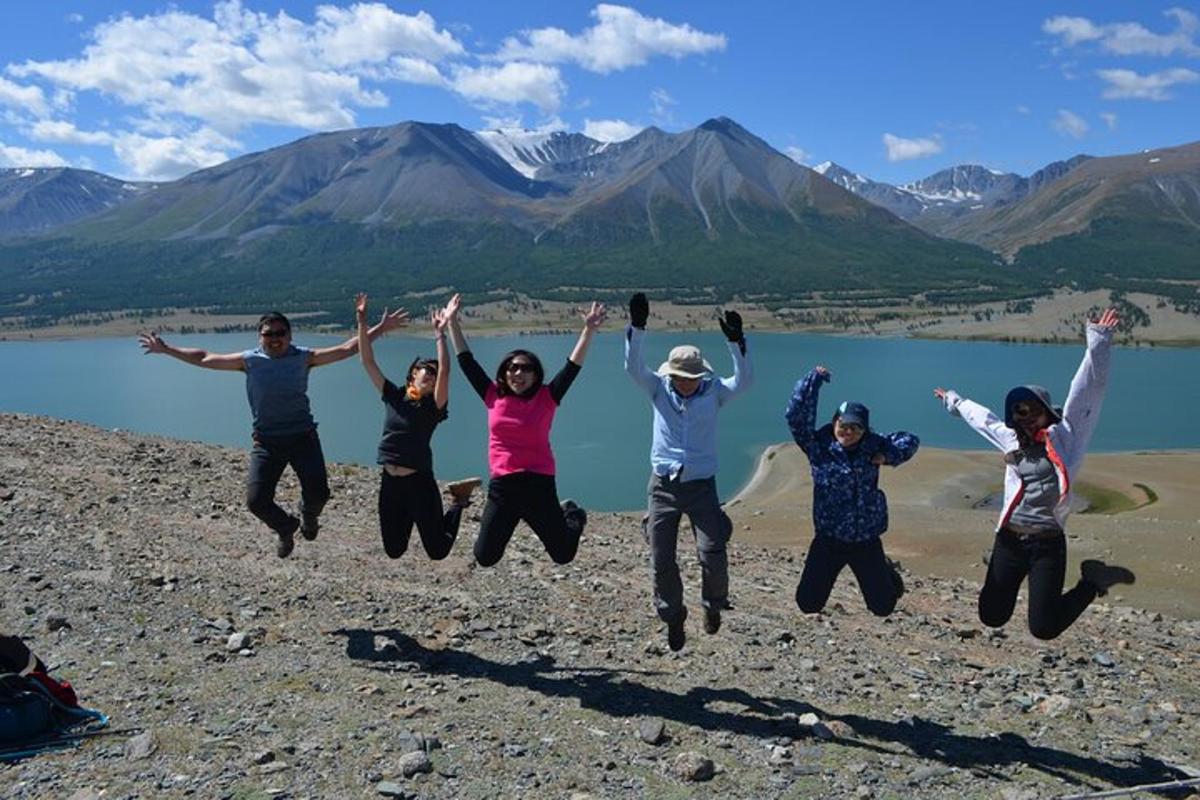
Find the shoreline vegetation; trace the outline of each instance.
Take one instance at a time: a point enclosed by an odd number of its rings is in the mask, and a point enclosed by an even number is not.
[[[1167,450],[1089,454],[1076,484],[1077,504],[1068,524],[1068,586],[1073,582],[1081,559],[1098,558],[1128,567],[1137,575],[1137,583],[1114,591],[1114,601],[1194,619],[1200,618],[1200,587],[1194,557],[1200,533],[1200,498],[1193,489],[1200,481],[1200,450]],[[886,535],[888,552],[916,574],[981,581],[986,567],[981,557],[990,547],[998,511],[992,496],[1001,490],[1002,460],[996,452],[922,447],[914,459],[897,469],[882,472],[880,484],[889,500],[890,528]],[[808,463],[797,447],[789,442],[768,446],[759,458],[750,480],[725,506],[735,525],[734,539],[759,546],[806,549],[812,537],[812,487]]]
[[[934,308],[915,300],[856,305],[853,298],[825,297],[820,292],[792,305],[735,302],[728,305],[742,312],[748,332],[817,334],[1028,343],[1079,343],[1085,318],[1116,301],[1128,326],[1118,332],[1117,343],[1126,346],[1200,346],[1200,316],[1187,309],[1181,309],[1154,295],[1133,293],[1117,296],[1103,289],[1085,292],[1062,290],[1043,297]],[[19,341],[132,336],[147,329],[169,334],[214,333],[253,331],[260,314],[229,313],[210,309],[154,309],[72,315],[56,322],[32,326],[20,317],[0,318],[0,341]],[[578,303],[538,299],[519,294],[502,293],[498,298],[480,297],[467,313],[477,335],[551,335],[576,332]],[[713,304],[676,304],[655,300],[652,317],[657,329],[682,331],[715,328],[716,313],[724,306]],[[346,335],[352,331],[349,298],[345,309],[295,311],[281,307],[301,332]],[[419,321],[426,306],[442,295],[423,294],[392,300],[392,306],[403,305]],[[618,316],[608,329],[617,330],[624,321]]]

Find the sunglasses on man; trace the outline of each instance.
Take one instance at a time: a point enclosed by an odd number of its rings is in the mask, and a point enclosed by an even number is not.
[[[288,336],[290,332],[289,330],[280,328],[281,329],[269,329],[260,331],[260,335],[264,338],[282,338]]]

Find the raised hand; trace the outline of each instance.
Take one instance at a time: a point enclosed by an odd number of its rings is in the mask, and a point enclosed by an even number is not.
[[[368,307],[368,294],[361,292],[356,295],[355,302],[355,307],[356,317],[362,319],[366,318]]]
[[[140,333],[138,339],[139,345],[144,349],[144,354],[166,353],[166,345],[156,332]]]
[[[718,312],[718,321],[721,329],[728,341],[739,343],[744,341],[743,326],[742,316],[737,312],[732,310],[722,313]]]
[[[590,309],[582,314],[582,317],[586,328],[590,330],[594,330],[600,327],[607,319],[607,309],[604,303],[592,302]]]
[[[399,328],[406,327],[409,323],[409,316],[406,310],[400,308],[390,313],[385,309],[378,325],[378,329],[380,334]]]
[[[1111,330],[1116,329],[1120,323],[1120,319],[1118,314],[1116,308],[1110,308],[1103,312],[1099,319],[1093,321],[1097,326]]]
[[[442,312],[445,317],[447,324],[457,319],[458,314],[461,308],[462,301],[460,293],[456,293],[450,298]]]
[[[444,335],[449,324],[449,317],[445,309],[436,309],[431,312],[431,323],[437,335],[440,336]]]
[[[813,370],[827,379],[831,379],[832,375],[828,368],[822,365],[816,365]]]
[[[635,328],[644,329],[647,323],[649,314],[649,306],[647,298],[644,293],[639,292],[632,295],[629,304],[629,309],[631,325]]]
[[[938,387],[933,390],[933,393],[938,400],[944,400],[947,394],[947,389],[940,387]]]
[[[871,463],[877,466],[881,466],[886,464],[886,456],[882,453],[877,453],[871,457]]]

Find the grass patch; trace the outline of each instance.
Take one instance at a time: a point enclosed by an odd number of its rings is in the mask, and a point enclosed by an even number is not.
[[[1086,499],[1089,507],[1081,513],[1092,514],[1117,514],[1141,508],[1157,500],[1157,495],[1144,484],[1133,484],[1146,493],[1147,501],[1143,503],[1138,502],[1127,494],[1121,491],[1085,483],[1074,486],[1073,490]]]

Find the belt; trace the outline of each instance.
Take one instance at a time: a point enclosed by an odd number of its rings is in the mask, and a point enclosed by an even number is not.
[[[1048,539],[1063,535],[1063,530],[1059,528],[1038,528],[1011,523],[1009,523],[1001,530],[1017,538],[1024,539]]]

